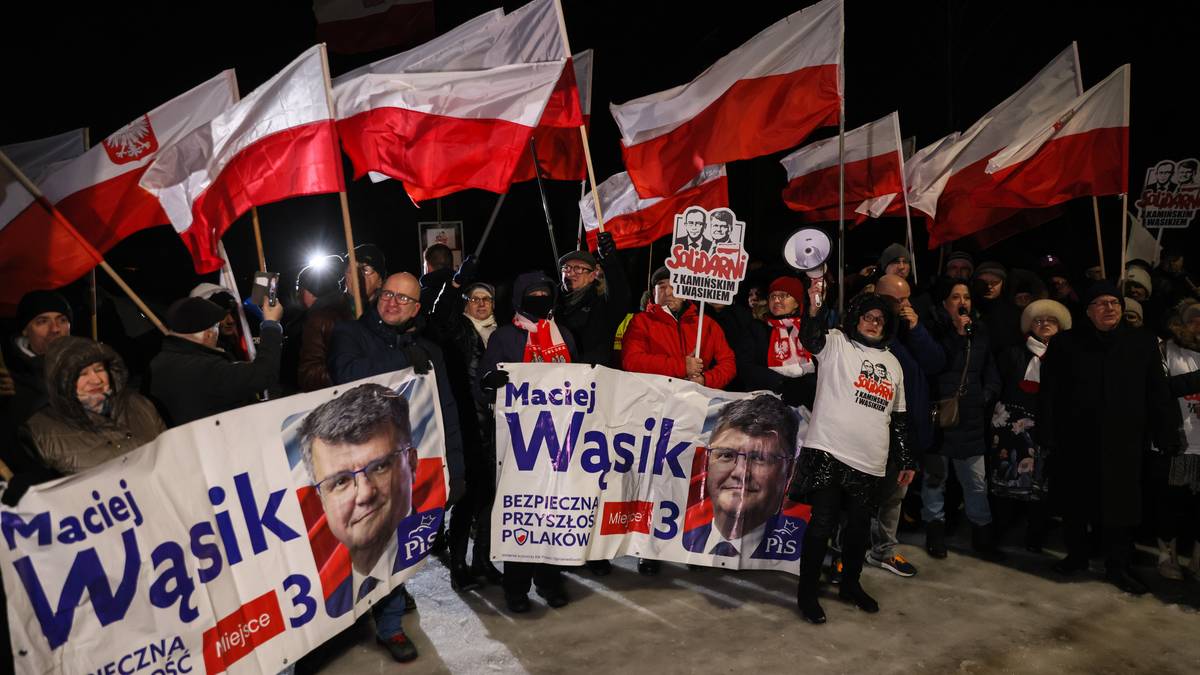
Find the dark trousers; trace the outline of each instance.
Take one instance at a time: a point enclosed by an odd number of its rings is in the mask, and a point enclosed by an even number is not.
[[[846,520],[841,539],[843,566],[843,584],[858,585],[869,540],[869,528],[872,511],[864,495],[857,497],[847,492],[839,485],[831,485],[808,492],[806,499],[812,508],[811,517],[805,532],[801,556],[799,593],[815,596],[819,582],[823,562],[828,549],[830,539],[845,512]]]
[[[541,563],[522,563],[505,561],[503,575],[503,585],[506,595],[525,596],[531,588],[531,583],[535,583],[539,589],[550,590],[560,590],[564,583],[559,566]]]
[[[472,525],[475,531],[475,545],[473,560],[486,560],[490,549],[490,534],[491,514],[495,493],[495,460],[494,451],[490,454],[483,452],[466,466],[466,492],[452,510],[449,522],[448,541],[451,563],[465,561]]]

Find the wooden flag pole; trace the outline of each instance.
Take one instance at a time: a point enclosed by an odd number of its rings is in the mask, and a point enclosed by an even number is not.
[[[582,209],[579,215],[577,237],[577,250],[586,250],[584,242],[584,222],[582,213]],[[581,181],[581,201],[586,197],[587,181]]]
[[[251,208],[252,221],[260,272],[267,272],[259,217],[256,206]]]
[[[694,352],[694,358],[700,359],[701,340],[705,306],[706,302],[702,300],[700,304],[696,341]]]
[[[361,317],[363,310],[363,299],[360,292],[358,269],[351,223],[348,205],[348,199],[343,177],[343,186],[339,193],[343,224],[343,230],[347,248],[347,255],[349,264],[348,285],[354,300],[355,318]],[[327,103],[331,117],[336,120],[336,114],[333,98],[326,46],[322,42],[320,49]]]
[[[167,330],[159,319],[133,290],[105,260],[101,254],[92,246],[62,214],[53,207],[36,186],[11,161],[4,153],[0,152],[0,162],[23,186],[49,214],[73,236],[93,258],[97,263],[130,298],[140,310],[162,333],[166,334]]]
[[[590,146],[586,126],[582,124],[579,127],[586,163],[588,178],[591,188],[599,232],[604,232],[604,220],[597,191],[594,167],[590,152]],[[565,20],[560,0],[555,0],[555,7],[562,41],[566,56],[570,58],[572,53],[565,24]]]
[[[898,158],[899,162],[902,191],[905,207],[907,246],[910,257],[911,274],[913,282],[918,282],[920,278],[918,274],[914,239],[911,218],[910,206],[907,197],[907,184],[904,169],[904,158],[897,112],[893,116]]]
[[[97,276],[94,267],[89,274],[89,303],[92,339],[98,342],[98,310],[97,287]],[[90,149],[90,127],[83,128],[83,142],[85,150]]]
[[[1120,283],[1119,288],[1124,295],[1126,274],[1125,270],[1127,253],[1126,249],[1127,245],[1127,218],[1128,214],[1127,207],[1127,193],[1122,193],[1121,244],[1121,248]]]
[[[1092,196],[1095,225],[1096,239],[1098,251],[1099,264],[1101,271],[1101,278],[1107,278],[1101,232],[1101,225],[1098,202],[1098,197]]]

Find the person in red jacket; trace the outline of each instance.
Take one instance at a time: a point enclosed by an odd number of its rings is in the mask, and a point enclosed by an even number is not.
[[[735,357],[719,325],[708,317],[704,319],[701,338],[700,359],[694,357],[699,316],[697,306],[683,299],[675,297],[667,268],[661,267],[651,277],[651,302],[631,320],[625,333],[622,346],[622,365],[625,371],[656,374],[690,380],[708,387],[722,389],[736,376]]]

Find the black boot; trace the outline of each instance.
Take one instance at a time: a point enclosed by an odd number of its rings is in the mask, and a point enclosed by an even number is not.
[[[945,541],[945,525],[944,521],[936,520],[926,524],[926,549],[928,554],[933,558],[938,559],[942,559],[946,558],[948,554]]]
[[[863,611],[869,613],[876,613],[880,610],[877,601],[868,594],[857,581],[852,581],[846,580],[839,589],[839,597],[843,600],[850,602]]]
[[[639,574],[647,576],[654,576],[658,575],[661,569],[661,562],[657,560],[645,559],[639,559],[637,567]]]
[[[458,592],[463,592],[476,589],[480,587],[479,582],[471,572],[471,568],[466,564],[465,559],[452,559],[449,567],[451,587]]]
[[[495,584],[501,584],[503,577],[501,571],[492,564],[490,560],[490,546],[486,543],[481,543],[477,538],[472,555],[472,559],[469,570],[472,576],[479,577],[484,577],[488,583]]]
[[[1006,559],[1006,555],[996,545],[993,526],[990,523],[983,526],[973,526],[972,531],[972,549],[983,559],[990,562],[1000,562]]]
[[[798,608],[803,618],[813,624],[824,624],[826,621],[826,616],[817,599],[817,589],[815,583],[807,583],[803,579],[799,584],[797,598]]]
[[[601,577],[610,575],[612,570],[612,563],[608,560],[591,560],[586,562],[586,567],[595,575]]]

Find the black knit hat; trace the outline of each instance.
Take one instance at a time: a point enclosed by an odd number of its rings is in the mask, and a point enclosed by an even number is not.
[[[356,246],[354,249],[355,259],[358,264],[366,264],[371,266],[379,273],[381,278],[387,278],[386,258],[379,247],[370,243],[365,243]]]
[[[49,312],[57,312],[65,315],[69,321],[73,322],[73,311],[68,301],[59,292],[44,290],[37,290],[26,293],[18,303],[18,325],[22,330],[38,315]]]
[[[1108,280],[1100,280],[1089,286],[1080,299],[1084,307],[1090,305],[1096,298],[1104,296],[1112,296],[1118,299],[1124,308],[1124,299],[1122,294],[1115,284]]]
[[[663,280],[668,280],[670,277],[670,273],[667,267],[663,266],[655,270],[651,276],[649,284],[649,288],[652,292],[657,283]]]
[[[167,328],[175,333],[186,334],[197,333],[212,327],[221,321],[228,313],[226,309],[206,299],[195,297],[191,297],[175,301],[168,309],[164,322]]]
[[[559,258],[558,263],[560,267],[567,264],[568,262],[577,260],[591,267],[595,268],[598,264],[595,258],[590,252],[583,250],[574,250],[565,254]]]

